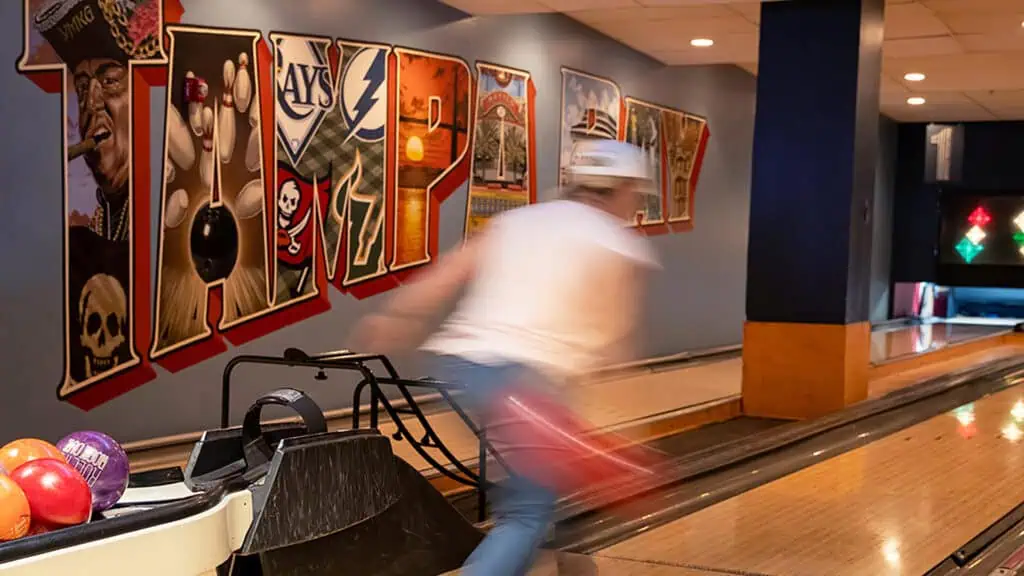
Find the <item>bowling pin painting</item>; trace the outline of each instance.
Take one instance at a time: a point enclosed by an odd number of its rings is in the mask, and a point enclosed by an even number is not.
[[[227,329],[269,311],[268,260],[266,253],[266,230],[261,129],[258,106],[253,103],[258,92],[257,51],[260,34],[255,31],[240,31],[168,25],[169,51],[169,80],[161,231],[158,255],[157,297],[152,355],[154,359],[209,336],[214,328],[207,321],[208,292],[212,286],[223,285],[223,300],[218,329]]]

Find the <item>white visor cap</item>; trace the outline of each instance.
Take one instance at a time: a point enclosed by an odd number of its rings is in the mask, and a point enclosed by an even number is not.
[[[572,184],[595,188],[611,188],[616,186],[618,180],[631,180],[639,183],[639,191],[645,194],[657,195],[658,191],[654,189],[649,158],[640,148],[625,142],[603,139],[590,139],[577,142],[574,146],[568,170]]]

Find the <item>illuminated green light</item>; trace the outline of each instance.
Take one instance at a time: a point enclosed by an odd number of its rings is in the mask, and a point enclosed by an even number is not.
[[[1024,246],[1024,232],[1018,232],[1014,234],[1013,233],[1013,238],[1016,243],[1020,246]]]
[[[955,248],[960,255],[961,255],[965,262],[969,264],[979,253],[983,251],[983,246],[973,243],[968,238],[964,238],[956,244]]]

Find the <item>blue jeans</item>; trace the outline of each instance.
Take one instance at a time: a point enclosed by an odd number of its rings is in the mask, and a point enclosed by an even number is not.
[[[543,543],[553,516],[557,495],[550,489],[509,471],[511,477],[500,485],[493,509],[496,520],[494,527],[466,561],[461,572],[465,576],[524,576],[529,572],[539,547]],[[480,365],[452,356],[439,356],[436,376],[442,380],[466,386],[465,391],[459,397],[459,403],[470,413],[483,414],[482,409],[516,379],[533,371],[520,364]],[[477,425],[486,429],[486,420],[477,419]]]

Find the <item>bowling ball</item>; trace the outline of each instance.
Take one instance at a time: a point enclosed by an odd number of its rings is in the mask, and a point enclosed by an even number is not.
[[[26,535],[29,531],[31,520],[29,502],[24,492],[13,479],[7,476],[0,476],[0,541],[7,541],[16,539]]]
[[[84,478],[70,465],[63,460],[47,458],[30,461],[17,468],[10,476],[24,492],[27,497],[33,520],[51,525],[62,526],[81,524],[90,518],[92,510],[92,497],[90,489]]]
[[[190,248],[194,267],[201,279],[209,283],[225,278],[231,273],[237,261],[239,245],[239,231],[233,216],[226,206],[211,207],[209,203],[198,210],[192,225],[190,236]]]
[[[50,458],[64,460],[62,453],[58,448],[51,444],[42,440],[29,438],[12,441],[0,449],[0,467],[10,473],[26,462],[37,459]]]
[[[67,462],[81,474],[91,488],[94,511],[104,511],[115,505],[127,489],[129,478],[129,461],[126,452],[116,441],[106,434],[94,431],[79,431],[71,434],[61,440],[56,446],[63,452]]]
[[[30,526],[27,533],[28,536],[33,536],[47,533],[62,528],[59,526],[51,525],[44,522],[33,521]]]

